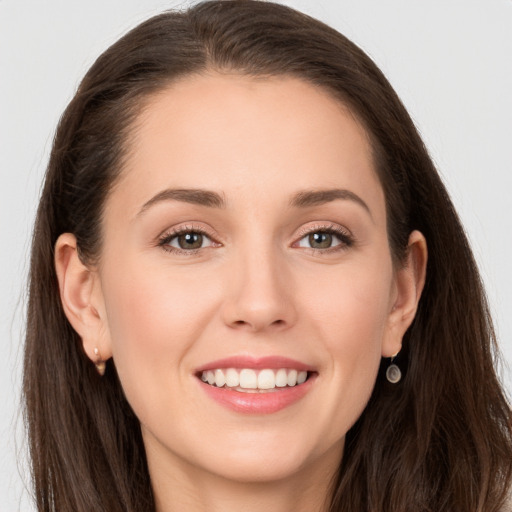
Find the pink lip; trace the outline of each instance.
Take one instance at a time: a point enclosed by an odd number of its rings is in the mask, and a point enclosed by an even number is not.
[[[310,391],[316,379],[317,374],[312,374],[307,381],[302,384],[293,387],[277,388],[273,391],[262,393],[245,393],[226,388],[219,388],[207,384],[198,379],[198,383],[207,395],[221,405],[238,413],[255,414],[269,414],[277,412],[297,402]]]
[[[314,371],[314,368],[299,361],[285,357],[279,356],[269,356],[257,358],[241,355],[222,359],[207,363],[196,370],[196,374],[203,371],[226,368],[240,368],[263,369],[276,369],[283,368],[296,369],[300,371]]]
[[[312,388],[318,374],[311,366],[289,358],[278,356],[270,356],[259,358],[255,358],[247,356],[236,356],[214,361],[201,366],[196,372],[197,377],[204,371],[222,368],[234,368],[273,369],[286,368],[309,372],[308,380],[302,384],[291,387],[277,388],[271,391],[250,393],[242,392],[227,388],[218,388],[205,383],[198,378],[197,381],[203,391],[211,398],[221,405],[238,413],[253,414],[269,414],[277,412],[295,403],[305,396]]]

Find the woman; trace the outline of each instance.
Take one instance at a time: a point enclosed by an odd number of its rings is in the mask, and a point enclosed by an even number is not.
[[[166,13],[144,22],[104,53],[90,69],[59,124],[38,213],[33,246],[25,367],[25,392],[38,510],[108,511],[177,510],[502,511],[512,476],[511,413],[493,369],[494,334],[478,272],[462,228],[446,192],[409,117],[388,82],[366,55],[336,31],[284,6],[255,1],[222,1],[203,3],[183,13]]]

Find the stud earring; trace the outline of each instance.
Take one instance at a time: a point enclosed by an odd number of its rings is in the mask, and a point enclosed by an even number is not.
[[[395,364],[393,363],[393,359],[395,358],[398,353],[391,357],[391,359],[390,364],[387,369],[386,372],[386,378],[390,383],[394,384],[398,383],[401,379],[402,376],[400,368]]]
[[[95,367],[99,375],[102,376],[104,375],[106,367],[106,363],[102,360],[97,347],[94,348],[94,353],[97,359],[95,363]]]

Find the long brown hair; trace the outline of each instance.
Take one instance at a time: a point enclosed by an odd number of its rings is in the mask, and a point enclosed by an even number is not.
[[[257,76],[294,76],[325,89],[349,107],[364,125],[371,140],[376,168],[386,196],[389,243],[396,265],[404,259],[409,233],[416,228],[426,236],[429,252],[426,283],[415,320],[405,336],[397,362],[405,375],[399,385],[388,384],[382,373],[389,361],[383,361],[373,394],[362,416],[348,433],[343,459],[332,483],[331,511],[344,512],[497,512],[502,505],[512,479],[512,413],[495,374],[496,344],[491,320],[478,271],[462,227],[444,187],[411,120],[389,83],[364,52],[332,28],[282,5],[250,0],[224,0],[202,3],[184,12],[165,12],[139,25],[101,55],[86,75],[58,124],[33,235],[24,378],[24,392],[36,499],[38,511],[79,512],[143,512],[155,509],[139,424],[124,395],[112,360],[103,379],[98,376],[61,308],[53,260],[55,242],[62,232],[74,233],[83,261],[94,261],[100,256],[102,239],[101,222],[105,200],[122,169],[130,138],[130,131],[147,98],[180,77],[213,69]]]

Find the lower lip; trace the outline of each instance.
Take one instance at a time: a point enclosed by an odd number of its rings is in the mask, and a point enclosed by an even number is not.
[[[199,380],[200,385],[208,396],[223,406],[236,412],[250,414],[269,414],[277,412],[295,403],[305,396],[311,389],[316,376],[314,373],[302,384],[291,387],[275,388],[275,391],[250,393],[237,391],[227,388],[219,388],[205,383]]]

